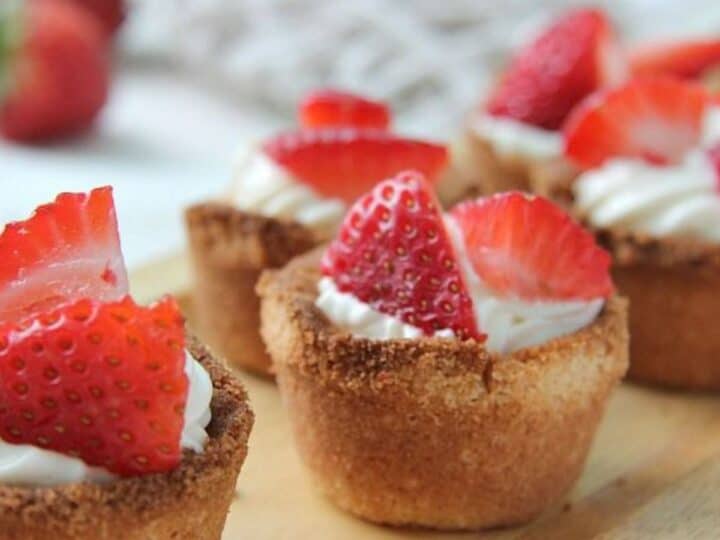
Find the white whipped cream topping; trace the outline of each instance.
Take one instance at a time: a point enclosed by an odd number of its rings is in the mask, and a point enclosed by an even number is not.
[[[561,156],[563,152],[563,141],[561,132],[547,130],[509,118],[490,115],[481,111],[473,117],[470,126],[473,131],[488,142],[499,155],[508,156],[526,156],[539,159],[548,159]]]
[[[347,329],[355,335],[375,339],[419,338],[424,334],[420,328],[408,324],[397,318],[380,312],[351,294],[340,291],[331,277],[324,276],[318,283],[319,294],[315,304],[337,325]],[[454,331],[446,329],[435,332],[435,337],[454,337]]]
[[[680,163],[669,166],[656,166],[639,159],[621,158],[609,160],[600,167],[586,172],[579,176],[573,187],[576,207],[593,226],[600,228],[617,227],[658,237],[686,237],[720,244],[720,195],[717,190],[717,172],[701,147],[690,151]],[[720,143],[720,107],[710,107],[703,118],[702,146],[707,147]]]
[[[59,485],[84,482],[94,482],[101,483],[113,480],[115,476],[103,468],[89,466],[80,459],[30,445],[16,445],[7,443],[0,439],[0,484],[7,484],[40,487],[51,487]],[[181,446],[201,453],[208,435],[205,430],[211,419],[210,403],[213,391],[212,382],[208,373],[190,354],[186,353],[185,371],[189,380],[188,398],[186,406],[184,426],[181,438]]]
[[[323,198],[276,163],[261,150],[250,145],[239,153],[235,168],[234,182],[232,190],[232,201],[239,209],[269,217],[293,220],[312,229],[324,231],[337,225],[343,217],[346,209],[344,202],[334,198]]]
[[[587,325],[595,319],[604,305],[604,299],[600,298],[587,301],[537,301],[533,302],[496,296],[487,288],[474,270],[467,253],[460,229],[453,219],[446,215],[445,221],[458,257],[472,301],[476,320],[483,332],[488,335],[486,346],[490,352],[508,353],[545,342],[556,337],[569,334]],[[381,313],[351,294],[339,291],[331,277],[323,277],[318,284],[319,293],[316,304],[333,323],[358,336],[376,339],[418,338],[423,335],[422,330],[395,317]],[[443,330],[435,335],[439,337],[454,337],[452,330]]]

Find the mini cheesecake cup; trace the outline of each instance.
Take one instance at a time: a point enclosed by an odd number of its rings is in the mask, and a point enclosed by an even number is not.
[[[212,420],[207,429],[209,437],[202,454],[185,451],[180,467],[169,473],[121,479],[105,484],[75,484],[53,488],[26,488],[0,485],[0,540],[219,540],[235,490],[235,483],[247,453],[247,442],[253,423],[253,414],[248,404],[246,392],[225,367],[210,356],[206,349],[195,340],[191,340],[189,351],[207,370],[213,382]]]
[[[290,263],[284,270],[265,273],[258,288],[262,298],[262,332],[275,365],[279,387],[293,425],[297,447],[316,484],[337,506],[372,522],[446,529],[476,529],[527,522],[564,497],[579,477],[608,396],[627,369],[626,301],[613,297],[595,323],[571,335],[506,356],[491,355],[478,343],[430,338],[380,341],[355,338],[333,326],[315,305],[320,251],[315,251]]]
[[[568,200],[569,187],[579,172],[564,156],[542,158],[519,154],[505,154],[497,152],[490,141],[470,128],[452,146],[452,162],[449,172],[438,187],[440,198],[446,207],[464,200],[506,191],[517,190],[552,197],[557,200]]]
[[[259,299],[255,291],[256,282],[263,270],[281,267],[296,255],[306,252],[319,243],[314,233],[300,224],[264,217],[239,210],[229,204],[206,203],[191,207],[186,212],[186,223],[189,239],[189,246],[194,275],[193,299],[197,331],[212,349],[234,366],[263,375],[271,375],[271,363],[259,334]]]
[[[720,247],[684,239],[657,238],[615,230],[596,230],[597,240],[612,252],[614,261],[613,277],[619,289],[630,301],[631,362],[628,377],[635,381],[688,390],[720,390],[720,335],[717,331],[717,323],[720,319]]]

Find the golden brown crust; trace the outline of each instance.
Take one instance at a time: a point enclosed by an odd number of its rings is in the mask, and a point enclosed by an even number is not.
[[[294,426],[298,448],[319,487],[339,506],[370,521],[454,529],[480,528],[526,522],[566,494],[580,473],[608,394],[627,369],[626,302],[614,297],[595,323],[572,335],[506,356],[490,355],[480,343],[438,339],[377,341],[355,338],[333,326],[314,305],[319,250],[299,258],[280,271],[265,273],[260,281],[262,332],[276,366],[279,386]]]
[[[185,214],[190,244],[190,253],[195,276],[193,300],[198,331],[213,349],[235,366],[265,375],[270,375],[270,362],[259,334],[259,300],[255,292],[256,281],[264,269],[281,267],[293,257],[314,247],[318,241],[314,233],[299,224],[277,220],[243,212],[229,205],[218,203],[206,203],[190,207]]]
[[[489,142],[471,129],[467,129],[461,138],[453,146],[453,161],[450,171],[439,185],[440,198],[446,206],[468,199],[505,191],[517,190],[537,193],[554,199],[565,204],[569,198],[570,185],[577,175],[577,170],[568,161],[561,157],[549,159],[536,159],[529,156],[515,155],[504,155],[497,153]]]
[[[618,229],[593,229],[598,242],[612,254],[615,267],[630,267],[638,265],[650,265],[660,267],[680,269],[688,268],[715,274],[720,270],[720,246],[687,238],[659,238],[640,233],[635,233]]]
[[[53,488],[28,488],[0,486],[0,540],[219,540],[234,493],[235,482],[247,452],[247,442],[253,422],[253,414],[248,404],[246,391],[225,367],[212,357],[198,341],[190,338],[189,351],[208,371],[213,382],[212,420],[208,428],[209,439],[202,454],[185,451],[181,466],[170,473],[123,479],[105,485],[79,484]]]
[[[615,230],[596,231],[599,242],[612,252],[614,260],[613,277],[618,287],[630,300],[631,364],[628,376],[633,380],[677,388],[696,390],[720,390],[720,335],[716,330],[716,321],[720,320],[720,305],[715,297],[720,293],[720,246],[684,239],[656,238]]]

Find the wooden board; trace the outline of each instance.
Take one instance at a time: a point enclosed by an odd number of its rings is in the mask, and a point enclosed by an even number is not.
[[[365,539],[418,539],[427,540],[477,538],[492,540],[637,539],[720,539],[720,397],[660,391],[624,384],[614,394],[596,439],[584,473],[565,504],[549,511],[535,522],[525,527],[473,534],[457,534],[391,529],[367,524],[336,509],[313,489],[295,452],[287,420],[274,383],[239,372],[249,391],[257,422],[250,439],[250,452],[239,480],[236,500],[231,509],[223,540]],[[139,300],[148,301],[167,291],[184,295],[188,282],[187,264],[183,256],[178,256],[138,270],[132,275],[133,292]]]

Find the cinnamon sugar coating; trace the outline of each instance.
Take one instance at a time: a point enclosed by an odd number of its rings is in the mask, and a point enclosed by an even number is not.
[[[170,473],[120,479],[106,484],[76,484],[51,488],[34,488],[0,486],[0,540],[219,540],[234,493],[235,483],[247,452],[247,442],[254,418],[244,389],[225,367],[211,356],[205,347],[193,338],[189,338],[188,350],[207,370],[213,382],[212,420],[208,428],[209,438],[202,455],[185,450],[180,467]]]
[[[505,356],[490,354],[477,342],[431,338],[378,341],[354,337],[332,325],[315,305],[320,250],[291,261],[283,270],[264,273],[260,281],[262,332],[277,371],[278,383],[294,428],[297,447],[319,488],[341,508],[374,522],[448,529],[473,529],[526,522],[563,498],[579,476],[608,395],[627,369],[626,301],[613,297],[595,323],[573,334]]]

